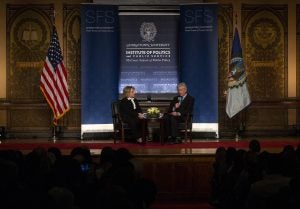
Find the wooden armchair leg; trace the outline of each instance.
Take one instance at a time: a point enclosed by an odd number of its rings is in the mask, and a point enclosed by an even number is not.
[[[118,131],[114,130],[114,144],[116,144],[117,132]]]
[[[124,143],[125,141],[125,136],[124,129],[122,127],[121,136],[121,142]]]
[[[185,143],[187,143],[187,129],[185,129],[185,135],[184,133]]]

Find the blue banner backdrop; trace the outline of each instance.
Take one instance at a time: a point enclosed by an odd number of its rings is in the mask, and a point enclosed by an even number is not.
[[[116,6],[101,5],[93,4],[82,4],[81,11],[81,65],[82,69],[81,100],[82,104],[81,115],[81,121],[82,127],[85,125],[99,125],[96,127],[101,129],[101,125],[110,124],[112,123],[111,108],[111,102],[118,98],[119,52],[119,29],[118,10]],[[98,130],[90,130],[94,132]]]
[[[131,85],[135,85],[137,93],[149,93],[153,94],[176,93],[176,86],[178,82],[178,29],[179,15],[175,13],[164,13],[160,12],[150,14],[140,12],[125,14],[127,13],[120,14],[120,33],[121,57],[119,92],[121,93],[124,86]]]
[[[218,41],[217,18],[217,4],[197,4],[193,5],[183,5],[180,9],[180,54],[181,74],[181,78],[183,82],[187,83],[190,94],[195,97],[194,116],[194,123],[218,123]]]

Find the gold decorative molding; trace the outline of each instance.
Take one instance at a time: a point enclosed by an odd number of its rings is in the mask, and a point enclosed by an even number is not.
[[[240,31],[242,35],[241,37],[244,61],[248,78],[248,85],[252,100],[252,104],[232,119],[228,118],[225,112],[226,99],[222,96],[223,91],[222,86],[226,86],[227,83],[222,80],[222,68],[219,67],[220,71],[219,86],[220,84],[219,105],[219,120],[221,135],[225,133],[235,133],[236,129],[240,128],[241,123],[247,133],[272,130],[275,131],[288,131],[287,109],[281,101],[286,100],[287,90],[287,19],[287,5],[252,5],[242,4],[241,19],[242,26]],[[227,50],[231,49],[230,45]],[[218,64],[223,66],[223,63]]]
[[[218,59],[219,81],[219,120],[220,128],[221,132],[225,130],[233,130],[234,123],[230,120],[226,114],[225,109],[225,103],[226,97],[224,97],[224,93],[227,89],[227,76],[229,68],[230,56],[232,41],[233,27],[232,23],[233,17],[233,8],[231,4],[220,4],[218,11]]]
[[[264,108],[262,107],[249,109],[247,115],[247,131],[268,130],[283,130],[287,129],[287,124],[288,118],[287,111],[284,107],[280,107],[268,108]]]
[[[36,4],[27,5],[17,4],[16,5],[8,4],[6,10],[7,20],[7,99],[12,103],[16,103],[23,102],[28,103],[27,107],[17,108],[9,108],[7,112],[7,126],[10,131],[19,131],[42,130],[48,130],[51,124],[51,115],[50,108],[46,107],[42,108],[35,108],[33,104],[37,102],[46,102],[39,88],[40,75],[47,52],[49,46],[50,34],[52,27],[50,16],[53,12],[53,4],[44,4],[40,5]]]
[[[10,110],[9,115],[10,113],[9,118],[11,126],[8,128],[11,130],[22,130],[30,128],[32,129],[43,128],[50,129],[51,119],[52,121],[51,117],[50,110],[46,108],[42,109],[29,109],[23,108],[25,109],[14,109]]]
[[[81,125],[81,111],[80,107],[78,107],[72,106],[72,107],[68,113],[64,117],[59,120],[59,124],[65,127],[66,129],[71,130],[75,130],[80,131]]]
[[[233,13],[233,9],[232,5],[219,5],[218,14],[218,58],[219,80],[219,96],[220,100],[224,100],[224,91],[227,90],[227,76],[229,69],[230,53],[231,49],[233,28],[232,23]]]
[[[75,108],[73,104],[76,103],[80,103],[81,99],[81,55],[80,22],[80,4],[63,4],[63,44],[64,60],[66,67],[68,71],[68,82],[70,99],[72,107],[68,114],[59,121],[59,124],[64,126],[68,129],[75,129],[80,131],[81,123],[81,113],[80,108]]]
[[[297,4],[296,7],[296,34],[297,32],[296,39],[296,55],[297,53],[296,60],[296,74],[297,78],[296,79],[296,83],[297,87],[296,88],[297,94],[297,98],[299,98],[300,96],[300,55],[299,57],[300,53],[300,4]],[[296,123],[299,124],[300,122],[300,113],[299,108],[297,108],[297,112]]]
[[[296,53],[298,56],[296,58],[297,74],[297,96],[299,99],[300,95],[300,55],[299,57],[300,53],[300,5],[299,3],[296,7],[296,34],[297,32],[296,41]]]
[[[80,27],[80,4],[75,5],[63,4],[63,17],[64,29],[63,33],[64,53],[64,61],[68,70],[68,77],[69,93],[71,102],[80,102],[81,90],[81,50]]]
[[[258,101],[281,100],[285,98],[287,93],[287,43],[287,5],[242,5],[242,34],[244,58],[248,79],[249,90],[253,101]]]
[[[7,96],[9,100],[14,101],[31,100],[42,101],[43,97],[39,88],[40,74],[46,55],[49,44],[51,24],[50,17],[51,10],[53,13],[53,5],[9,5],[7,7]]]

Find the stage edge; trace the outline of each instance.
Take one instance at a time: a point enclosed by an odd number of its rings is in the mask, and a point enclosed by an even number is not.
[[[81,139],[83,139],[83,134],[86,133],[90,133],[109,132],[113,132],[113,124],[82,124],[81,127]],[[215,138],[219,138],[219,130],[218,123],[193,123],[193,132],[215,132],[216,134]]]

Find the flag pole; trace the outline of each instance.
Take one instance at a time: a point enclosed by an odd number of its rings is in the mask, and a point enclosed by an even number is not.
[[[58,139],[56,134],[57,126],[57,121],[55,117],[54,116],[53,123],[53,132],[52,141],[55,143],[57,139]],[[53,26],[55,26],[55,20],[56,12],[54,8],[53,12],[52,21]]]
[[[236,127],[235,141],[238,142],[240,138],[239,133],[239,124],[237,129]],[[237,20],[238,16],[236,11],[235,18],[235,27],[237,27]],[[241,117],[238,117],[238,124],[240,122],[239,118]]]
[[[233,37],[231,53],[231,57],[230,61],[228,79],[228,85],[226,107],[226,112],[229,118],[233,118],[232,122],[233,124],[235,136],[235,142],[239,141],[241,134],[245,129],[244,118],[244,114],[245,114],[244,110],[251,102],[250,95],[247,87],[246,78],[247,77],[243,59],[242,49],[240,41],[239,34],[237,26],[237,18],[238,16],[236,12],[235,19],[236,17],[236,24]]]
[[[52,20],[52,24],[55,25],[55,21],[56,13],[55,8],[53,11]]]
[[[235,19],[236,17],[235,21],[236,19],[235,24],[237,27],[237,20],[238,16],[236,11]]]
[[[236,125],[237,127],[236,126],[235,140],[237,143],[240,139],[240,123],[241,125],[240,117],[240,113],[238,113],[237,118],[238,121]],[[238,22],[237,24],[238,16],[237,12],[236,11],[235,18],[235,26],[237,29]]]
[[[61,127],[57,124],[57,120],[63,116],[70,109],[68,88],[67,81],[67,71],[64,65],[63,60],[62,52],[60,46],[57,32],[55,26],[55,19],[56,13],[54,9],[52,14],[50,14],[50,18],[53,24],[53,28],[50,39],[50,44],[41,75],[40,84],[40,88],[49,106],[52,110],[54,116],[53,121],[53,125],[51,125],[51,130],[52,140],[55,142],[58,138],[59,133],[60,135]],[[49,76],[47,69],[51,71],[54,76]],[[58,74],[62,75],[60,79],[56,79]],[[52,97],[50,97],[51,94],[55,95]]]
[[[53,124],[53,132],[52,141],[55,143],[58,138],[57,139],[56,132],[56,126],[57,128],[56,124]],[[55,120],[55,119],[54,118],[54,120]]]

